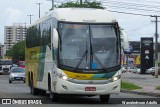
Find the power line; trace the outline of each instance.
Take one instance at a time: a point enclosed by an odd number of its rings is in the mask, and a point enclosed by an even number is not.
[[[146,24],[138,28],[130,30],[128,31],[138,31],[149,26],[149,25],[153,25],[151,23],[147,23],[149,24]]]
[[[126,3],[135,3],[136,5],[137,2],[142,3],[143,3],[143,4],[148,2],[150,4],[160,4],[160,2],[156,1],[152,1],[154,0],[150,1],[144,0],[146,1],[143,0],[143,2],[139,0],[129,1],[130,0],[125,1],[123,0],[120,2]],[[110,1],[114,2],[118,2],[120,1],[114,0],[106,0],[108,1],[104,0],[103,1],[105,2]],[[136,3],[134,2],[137,1]]]
[[[114,8],[118,8],[119,10],[119,8],[132,10],[141,11],[145,11],[156,12],[160,12],[160,11],[152,10],[146,9],[134,8],[130,7],[129,8],[127,7],[126,7],[122,6],[124,7],[119,6],[115,6],[105,5],[103,6],[108,6]]]
[[[151,5],[140,4],[134,3],[121,2],[115,1],[117,2],[113,1],[109,1],[109,2],[104,1],[101,3],[106,3],[119,5],[128,6],[135,7],[148,8],[155,8],[153,9],[157,8],[155,9],[160,9],[160,7],[159,6]]]
[[[117,13],[126,14],[134,15],[145,16],[149,16],[151,15],[144,14],[140,14],[128,12],[117,11],[109,10],[108,11]]]
[[[146,1],[142,0],[135,0],[133,1],[137,1],[141,3],[142,3],[146,2],[144,3],[155,4],[160,4],[160,2],[151,0],[144,0]]]

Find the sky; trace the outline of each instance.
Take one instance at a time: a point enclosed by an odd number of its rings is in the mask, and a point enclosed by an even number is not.
[[[160,7],[160,2],[157,1],[159,0],[98,0],[96,1],[101,1],[103,6],[107,8],[107,10],[113,11],[117,11],[112,13],[116,18],[118,21],[120,26],[127,32],[129,40],[132,41],[140,41],[141,36],[142,37],[154,37],[155,31],[155,24],[153,21],[156,19],[149,17],[151,16],[141,16],[144,15],[160,15]],[[1,1],[0,8],[0,14],[1,12],[0,19],[0,43],[4,44],[4,26],[10,26],[14,23],[27,23],[28,26],[30,22],[29,17],[29,16],[26,15],[33,15],[32,18],[32,23],[33,23],[37,20],[39,16],[38,15],[39,8],[37,4],[35,3],[43,3],[41,6],[41,16],[42,16],[51,8],[52,4],[52,2],[48,0],[0,0]],[[75,1],[73,0],[54,0],[56,1],[55,3],[70,1]],[[136,14],[142,14],[140,15],[134,15]],[[132,13],[133,14],[128,14],[128,13]],[[159,19],[160,21],[160,16]]]

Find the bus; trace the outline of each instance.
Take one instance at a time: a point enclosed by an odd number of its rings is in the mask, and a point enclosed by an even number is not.
[[[75,8],[57,8],[47,13],[33,24],[29,25],[27,28],[26,45],[25,52],[26,82],[28,86],[29,84],[31,94],[36,95],[40,93],[45,93],[46,91],[50,93],[50,99],[53,101],[58,101],[62,95],[74,95],[99,96],[101,102],[105,103],[109,102],[110,94],[116,94],[120,93],[121,81],[121,52],[120,29],[117,21],[107,10],[101,9]]]
[[[10,70],[12,66],[12,60],[10,59],[1,59],[0,62],[0,75],[3,74],[9,74]]]

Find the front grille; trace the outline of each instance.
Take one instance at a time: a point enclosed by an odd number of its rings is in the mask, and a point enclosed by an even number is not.
[[[14,80],[23,80],[23,77],[14,77]]]
[[[9,70],[9,68],[3,68],[4,73],[5,72],[8,72]]]

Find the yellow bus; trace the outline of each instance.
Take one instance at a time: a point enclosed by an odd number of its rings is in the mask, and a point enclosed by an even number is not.
[[[114,17],[106,10],[100,9],[74,8],[58,8],[48,13],[33,24],[27,27],[26,46],[25,54],[26,68],[26,83],[30,86],[31,94],[36,95],[39,93],[44,93],[49,90],[50,94],[50,99],[53,101],[58,101],[60,95],[68,94],[77,95],[84,95],[88,96],[97,95],[100,97],[101,102],[108,102],[111,94],[116,94],[120,93],[121,73],[121,54],[120,33],[118,23]]]

